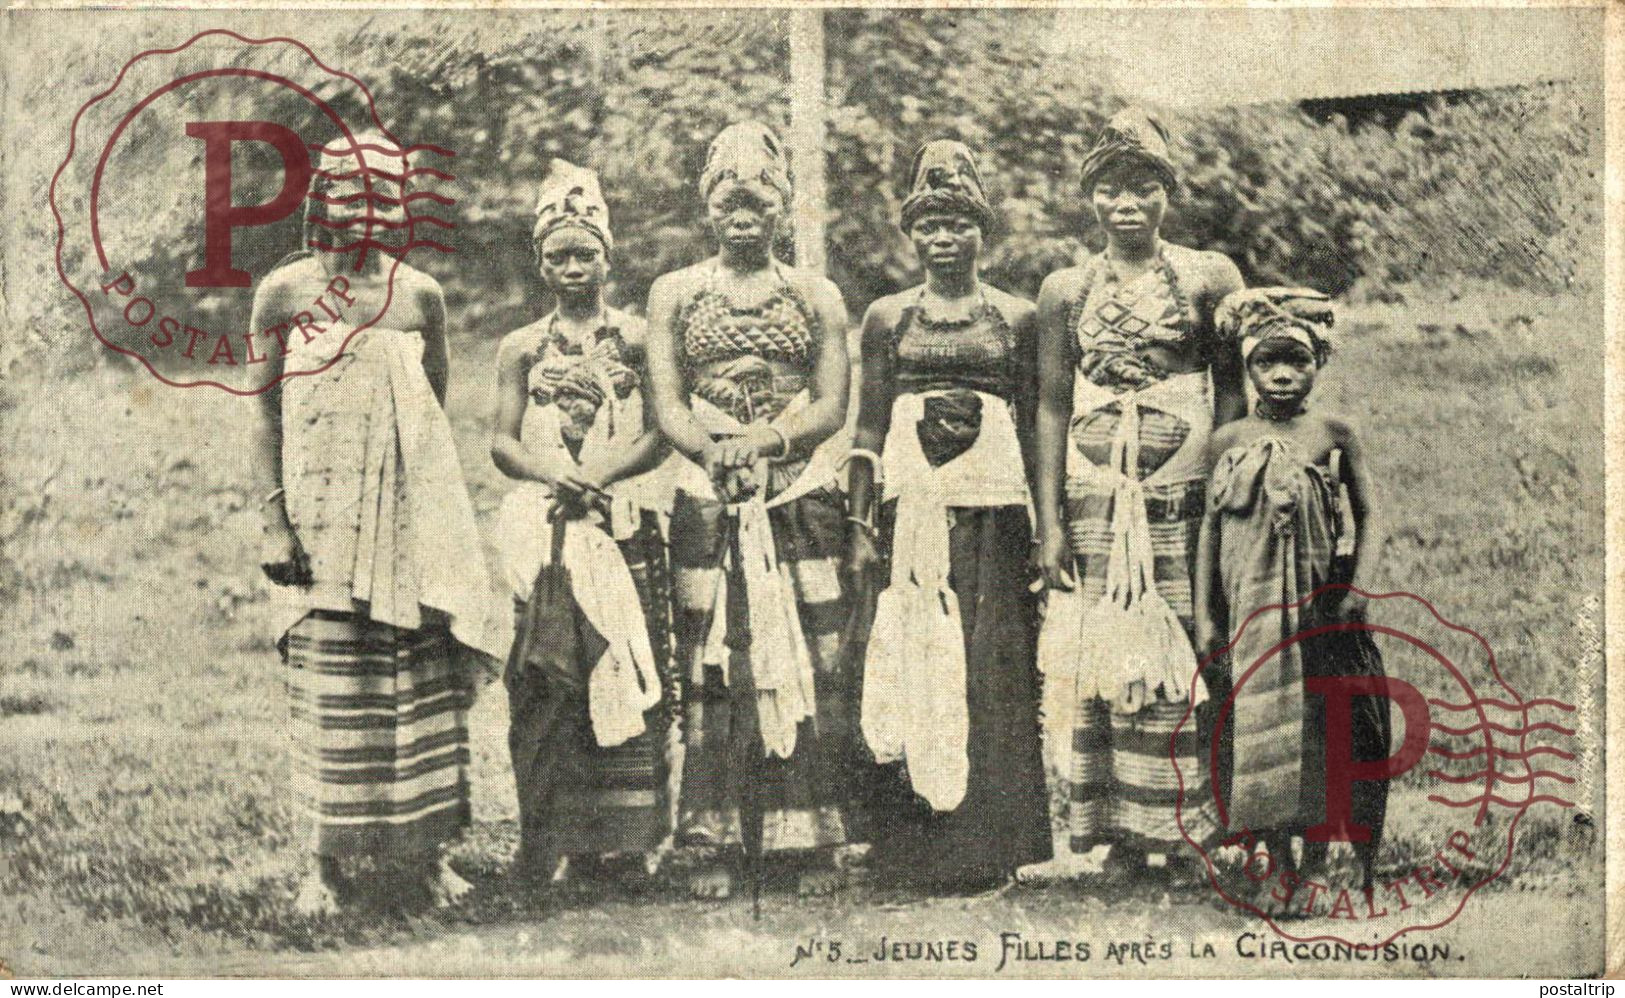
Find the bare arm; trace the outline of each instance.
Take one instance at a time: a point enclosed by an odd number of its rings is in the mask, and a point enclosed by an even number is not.
[[[1246,415],[1246,397],[1244,385],[1244,370],[1239,351],[1234,345],[1224,345],[1214,351],[1211,368],[1214,399],[1214,426],[1220,426]],[[1210,254],[1214,261],[1206,313],[1210,326],[1214,310],[1223,298],[1245,287],[1240,271],[1231,260],[1218,254]]]
[[[847,319],[844,302],[834,283],[819,277],[809,302],[819,318],[820,332],[810,390],[811,402],[799,411],[782,415],[771,424],[786,439],[788,452],[804,453],[820,444],[842,428],[846,419],[850,385],[850,367],[846,341]]]
[[[420,293],[420,304],[424,317],[423,337],[424,341],[423,367],[427,378],[439,404],[444,410],[449,379],[449,350],[447,338],[447,316],[443,293],[437,282],[424,277],[424,286]]]
[[[1021,444],[1024,473],[1029,482],[1036,480],[1036,449],[1034,443],[1034,431],[1039,403],[1038,362],[1038,324],[1036,308],[1024,307],[1012,325],[1015,343],[1014,372],[1015,378],[1014,395],[1017,432]]]
[[[1034,496],[1040,549],[1040,566],[1047,584],[1053,588],[1071,589],[1071,561],[1066,555],[1062,491],[1066,437],[1073,404],[1073,358],[1066,321],[1067,298],[1060,275],[1051,275],[1041,288],[1037,309],[1037,402],[1035,420]]]
[[[255,459],[250,465],[255,469],[256,479],[252,485],[256,500],[282,487],[282,450],[281,385],[277,385],[258,394],[256,430],[252,444]],[[285,280],[273,276],[263,282],[254,299],[249,328],[257,332],[292,314]],[[284,371],[284,361],[281,349],[267,349],[268,383],[275,383]],[[276,513],[271,519],[285,519],[283,503],[278,499],[268,504],[267,511]]]
[[[894,391],[891,342],[892,329],[878,303],[868,310],[864,318],[860,346],[862,359],[858,417],[853,442],[854,448],[880,453],[889,432]],[[850,515],[873,524],[872,511],[876,501],[874,469],[867,460],[853,460],[849,466]]]
[[[253,437],[255,480],[252,487],[262,497],[262,536],[259,563],[269,579],[277,585],[304,585],[310,582],[309,563],[288,516],[283,486],[282,448],[283,440],[281,412],[282,388],[278,385],[260,393],[256,408],[257,424]],[[251,316],[251,330],[259,331],[278,321],[278,317],[292,315],[290,276],[284,272],[279,278],[275,273],[264,282],[256,295]],[[284,369],[282,349],[268,349],[266,363],[271,365],[267,376],[274,381],[282,375]]]
[[[1386,525],[1375,497],[1362,446],[1353,428],[1338,421],[1334,434],[1343,452],[1342,475],[1347,486],[1350,508],[1356,531],[1355,549],[1353,553],[1354,569],[1350,584],[1361,590],[1372,593],[1376,578],[1378,557],[1385,540]]]
[[[1221,431],[1210,437],[1204,455],[1204,472],[1209,486],[1199,531],[1193,590],[1194,614],[1198,656],[1206,656],[1223,642],[1220,629],[1227,623],[1227,609],[1222,596],[1219,559],[1219,519],[1212,502],[1212,473],[1218,456],[1228,445],[1229,435]]]
[[[697,463],[703,463],[703,454],[711,442],[709,434],[700,426],[691,409],[678,347],[676,323],[681,295],[671,274],[656,280],[649,293],[647,358],[648,390],[646,405],[651,405],[656,425],[678,451]]]

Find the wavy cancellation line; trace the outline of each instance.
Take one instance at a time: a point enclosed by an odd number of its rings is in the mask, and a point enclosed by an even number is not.
[[[366,143],[351,143],[347,145],[336,142],[325,143],[307,143],[308,149],[334,156],[354,155],[358,152],[375,152],[395,157],[406,157],[421,152],[428,152],[447,157],[456,157],[456,152],[433,144],[423,143],[410,145],[403,148]]]
[[[401,183],[414,176],[427,175],[442,181],[455,181],[456,175],[430,167],[410,167],[397,173],[378,167],[358,167],[351,171],[338,173],[317,167],[312,170],[313,176],[336,182],[346,181],[362,177],[379,177],[392,182]]]
[[[1573,736],[1575,731],[1552,722],[1539,722],[1518,727],[1507,726],[1488,721],[1462,728],[1455,728],[1440,724],[1433,724],[1433,730],[1452,736],[1463,736],[1477,734],[1488,730],[1509,736],[1518,737],[1541,731],[1551,731],[1566,736]]]
[[[403,254],[414,249],[425,248],[448,254],[455,252],[453,248],[433,240],[425,239],[411,239],[399,246],[368,237],[364,237],[350,243],[336,246],[316,240],[309,240],[307,245],[315,249],[327,252],[346,253],[358,250],[364,251],[377,250],[392,254]]]
[[[428,199],[447,206],[454,204],[455,200],[446,196],[427,191],[416,191],[408,194],[401,198],[394,198],[376,191],[365,191],[337,198],[324,193],[312,193],[310,198],[321,203],[333,205],[346,205],[364,200],[371,204],[381,204],[391,206],[402,206],[416,200]]]
[[[374,216],[364,216],[347,220],[335,221],[313,214],[309,220],[314,224],[327,229],[340,230],[365,225],[391,230],[410,229],[418,225],[433,225],[448,229],[456,229],[455,224],[435,216],[429,215],[407,216],[404,220],[394,221]]]
[[[1466,704],[1455,704],[1435,698],[1428,699],[1430,704],[1441,709],[1459,712],[1473,710],[1488,706],[1510,711],[1523,712],[1542,706],[1550,706],[1570,713],[1576,709],[1573,705],[1551,698],[1538,698],[1518,703],[1492,698],[1475,698]]]
[[[1510,800],[1486,793],[1463,801],[1452,800],[1436,795],[1429,795],[1428,800],[1445,806],[1456,808],[1465,808],[1486,805],[1491,803],[1521,811],[1539,803],[1549,803],[1562,807],[1575,807],[1574,802],[1549,795],[1537,795],[1521,800]]]
[[[1430,770],[1427,775],[1431,778],[1450,783],[1461,784],[1477,783],[1489,780],[1510,784],[1533,783],[1534,779],[1543,778],[1552,779],[1565,784],[1574,784],[1574,778],[1551,770],[1536,770],[1526,775],[1515,775],[1484,769],[1469,775],[1461,776],[1449,774],[1439,770]]]

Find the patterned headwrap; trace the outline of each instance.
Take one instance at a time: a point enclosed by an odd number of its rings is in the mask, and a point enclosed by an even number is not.
[[[1237,291],[1225,297],[1215,311],[1215,324],[1221,335],[1239,344],[1243,363],[1259,345],[1269,339],[1284,338],[1299,342],[1310,350],[1319,366],[1330,357],[1334,309],[1328,295],[1308,288],[1263,287]]]
[[[1139,108],[1129,108],[1119,112],[1108,121],[1096,143],[1084,159],[1081,170],[1082,188],[1087,195],[1103,174],[1125,158],[1153,170],[1170,191],[1175,185],[1177,177],[1168,147],[1168,134],[1161,122]]]
[[[901,208],[901,227],[906,233],[920,217],[931,214],[969,215],[986,233],[991,227],[995,216],[985,194],[984,187],[970,150],[960,142],[943,139],[926,143],[916,152],[910,171],[910,193]]]
[[[548,235],[562,227],[577,227],[598,238],[608,253],[613,247],[608,206],[602,195],[597,175],[591,170],[577,166],[561,158],[552,158],[542,181],[536,211],[533,240],[538,250]]]
[[[728,126],[710,144],[700,179],[702,196],[709,197],[714,188],[725,179],[762,182],[778,190],[787,207],[791,196],[791,180],[786,156],[780,140],[768,126],[756,121],[744,121]]]

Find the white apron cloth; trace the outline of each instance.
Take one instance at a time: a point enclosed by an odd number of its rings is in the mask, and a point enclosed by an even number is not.
[[[982,419],[978,436],[968,450],[934,468],[921,449],[917,429],[927,399],[940,391],[897,395],[882,459],[886,497],[897,499],[889,585],[878,597],[866,656],[861,708],[861,729],[878,762],[905,761],[912,787],[937,811],[954,811],[965,797],[969,768],[967,749],[969,734],[965,641],[958,599],[950,584],[950,508],[1022,505],[1031,508],[1016,428],[1005,401],[980,391]]]

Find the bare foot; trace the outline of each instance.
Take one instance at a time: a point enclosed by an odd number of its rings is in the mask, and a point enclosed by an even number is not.
[[[318,872],[313,872],[306,877],[294,901],[294,908],[300,915],[310,918],[322,918],[336,914],[339,908],[337,896]]]
[[[845,879],[841,871],[833,869],[819,869],[817,870],[805,870],[800,875],[798,885],[798,896],[803,897],[820,897],[838,894],[845,887]]]
[[[437,872],[429,885],[434,907],[441,908],[453,905],[472,891],[473,886],[454,871],[445,859],[440,859]]]
[[[550,877],[550,884],[561,884],[570,879],[571,873],[570,859],[568,855],[561,855]]]
[[[698,899],[713,900],[722,900],[732,896],[733,878],[728,870],[715,867],[693,871],[689,879],[689,891],[691,896]]]

